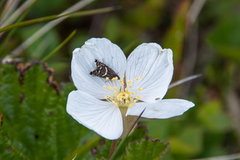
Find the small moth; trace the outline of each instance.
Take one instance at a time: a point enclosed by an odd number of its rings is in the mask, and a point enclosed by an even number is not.
[[[95,58],[96,68],[96,69],[90,72],[90,75],[94,75],[99,77],[104,78],[108,77],[110,80],[116,77],[117,77],[119,81],[120,77],[109,67],[105,64],[101,62],[96,59]]]

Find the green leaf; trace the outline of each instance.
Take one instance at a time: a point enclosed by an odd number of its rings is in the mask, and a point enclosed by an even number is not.
[[[34,62],[23,67],[23,65],[17,63],[2,65],[0,67],[0,113],[2,114],[2,118],[0,127],[0,154],[2,159],[63,159],[65,158],[72,159],[76,154],[80,156],[86,154],[89,150],[80,149],[89,147],[99,140],[99,136],[92,139],[94,133],[81,125],[66,113],[66,104],[68,93],[75,88],[72,84],[62,84],[62,90],[60,90],[56,82],[52,81],[52,77],[53,71],[46,66],[38,62]]]
[[[169,150],[169,145],[167,142],[161,141],[158,139],[154,140],[146,139],[142,139],[141,142],[136,141],[132,143],[130,143],[126,149],[126,156],[122,156],[122,160],[133,160],[140,159],[159,160],[163,159],[163,155]]]
[[[234,61],[240,64],[240,53],[239,55],[240,49],[240,45],[239,47],[240,40],[240,36],[239,27],[240,23],[239,10],[236,10],[232,8],[239,7],[240,3],[238,0],[231,0],[233,1],[229,1],[229,3],[221,2],[219,0],[219,4],[213,9],[218,13],[218,17],[217,24],[212,30],[207,37],[207,43],[218,53],[224,57],[232,61]]]
[[[179,159],[185,159],[190,155],[194,155],[198,154],[202,151],[203,147],[203,130],[197,127],[188,127],[183,130],[184,131],[179,131],[179,133],[177,135],[170,137],[169,142],[171,145],[171,153],[175,154],[179,156],[183,156],[183,157]]]
[[[198,118],[204,128],[208,131],[217,133],[218,132],[223,132],[232,129],[232,121],[229,115],[224,112],[222,108],[222,105],[220,101],[214,100],[216,101],[211,101],[206,103],[199,109]]]
[[[81,157],[76,157],[76,160],[84,159],[88,160],[93,159],[93,160],[97,158],[101,159],[108,158],[109,153],[112,141],[110,140],[105,139],[101,139],[93,148],[92,146],[91,152],[87,152],[89,153],[85,155],[86,156],[79,158]],[[146,126],[140,126],[136,128],[132,134],[128,137],[126,139],[120,148],[117,154],[115,159],[119,159],[120,158],[122,154],[124,154],[126,149],[125,148],[129,143],[134,141],[136,140],[140,141],[142,138],[146,138],[147,136],[147,130]],[[118,140],[118,146],[121,141],[122,140],[120,140]]]
[[[175,63],[179,61],[180,61],[181,57],[182,57],[182,53],[184,42],[185,29],[186,23],[186,15],[189,10],[190,1],[182,1],[181,5],[178,6],[180,7],[176,10],[176,14],[174,16],[173,23],[166,34],[163,46],[166,48],[170,48],[172,49],[174,54],[173,58]]]

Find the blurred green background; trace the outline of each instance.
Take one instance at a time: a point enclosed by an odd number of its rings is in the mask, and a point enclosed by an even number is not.
[[[194,159],[234,154],[240,152],[240,72],[239,68],[240,60],[240,0],[192,0],[124,0],[120,1],[112,0],[98,0],[90,3],[80,10],[80,11],[114,6],[119,8],[110,12],[80,17],[72,17],[65,20],[54,27],[23,50],[13,57],[22,62],[29,62],[42,59],[57,47],[75,28],[77,31],[73,38],[50,58],[47,60],[48,66],[54,69],[54,80],[61,82],[70,82],[70,67],[72,52],[76,47],[81,47],[85,41],[92,37],[105,37],[121,47],[126,56],[130,54],[132,50],[140,44],[147,42],[157,42],[164,48],[169,48],[173,49],[175,70],[172,82],[196,74],[201,74],[203,75],[199,78],[173,88],[169,90],[165,98],[182,98],[190,100],[194,102],[196,106],[188,111],[182,116],[164,120],[148,120],[142,119],[139,123],[147,125],[150,137],[163,139],[170,142],[170,149],[165,158],[166,160],[179,159]],[[79,1],[73,0],[66,1],[60,0],[53,0],[49,1],[37,0],[27,12],[23,20],[28,20],[46,16],[59,14]],[[0,48],[0,56],[2,59],[8,55],[13,55],[16,48],[24,42],[32,35],[45,25],[48,22],[43,22],[36,24],[17,28],[4,46]],[[10,32],[6,32],[0,36],[0,44],[3,44]],[[7,1],[0,1],[2,5],[1,10]],[[26,1],[19,1],[18,6]]]

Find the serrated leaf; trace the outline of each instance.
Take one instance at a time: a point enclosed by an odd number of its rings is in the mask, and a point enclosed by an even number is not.
[[[72,83],[62,85],[62,90],[60,91],[57,86],[52,80],[52,75],[53,71],[49,69],[44,65],[35,62],[25,68],[20,64],[9,64],[0,66],[0,114],[2,115],[0,129],[0,152],[1,158],[6,159],[72,159],[76,153],[81,156],[89,152],[81,148],[86,148],[98,141],[99,137],[95,138],[95,142],[88,143],[91,138],[95,134],[78,123],[70,116],[66,112],[66,102],[68,93],[75,88]]]
[[[146,139],[142,139],[141,142],[136,141],[132,143],[130,143],[126,149],[126,156],[122,156],[122,160],[133,160],[140,159],[159,160],[163,159],[163,155],[167,152],[169,148],[169,144],[167,142],[161,141],[158,139],[154,140]]]
[[[125,148],[129,143],[134,141],[136,140],[140,141],[141,139],[146,137],[147,135],[147,131],[146,126],[138,126],[134,131],[129,137],[127,137],[122,146],[119,150],[116,156],[117,158],[115,159],[119,159],[121,155],[125,153]],[[102,139],[99,146],[95,146],[97,150],[97,153],[89,155],[90,158],[91,156],[93,160],[96,156],[98,158],[105,157],[103,158],[108,158],[109,153],[112,141],[110,140]],[[118,144],[117,144],[118,146],[121,140],[118,140]]]

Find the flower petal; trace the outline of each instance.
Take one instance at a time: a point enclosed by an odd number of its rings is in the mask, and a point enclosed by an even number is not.
[[[76,48],[73,52],[73,56],[71,66],[72,73],[72,77],[74,84],[77,88],[77,89],[85,92],[92,95],[97,98],[99,99],[103,99],[106,94],[107,90],[102,89],[103,85],[111,85],[112,82],[108,81],[107,83],[106,79],[98,77],[99,76],[90,75],[91,71],[95,70],[96,66],[95,59],[96,59],[101,62],[102,62],[112,69],[113,69],[115,73],[119,75],[119,76],[124,75],[126,64],[126,58],[124,54],[120,48],[116,45],[112,43],[107,39],[103,38],[92,38],[85,42],[85,44],[80,48]]]
[[[109,139],[117,139],[122,135],[123,129],[122,115],[118,107],[112,104],[112,103],[101,101],[86,93],[81,91],[73,91],[69,94],[67,102],[67,112],[76,120],[81,124],[92,130],[96,132],[103,137]]]
[[[160,100],[154,103],[144,103],[146,102],[136,104],[136,106],[132,108],[129,108],[129,109],[126,115],[136,115],[134,116],[140,115],[144,108],[146,108],[146,109],[143,114],[142,117],[149,118],[154,118],[163,119],[170,118],[172,117],[181,115],[190,108],[194,106],[194,103],[191,102],[186,100],[180,99],[162,99],[164,100]]]
[[[144,43],[136,48],[130,55],[127,60],[126,76],[127,80],[132,78],[132,91],[141,96],[143,96],[143,101],[148,102],[154,102],[156,98],[162,99],[166,93],[169,85],[171,81],[173,73],[173,69],[172,50],[170,49],[162,49],[161,46],[155,43]],[[141,77],[143,78],[135,82],[135,79]],[[138,88],[142,88],[143,90],[139,92]]]

